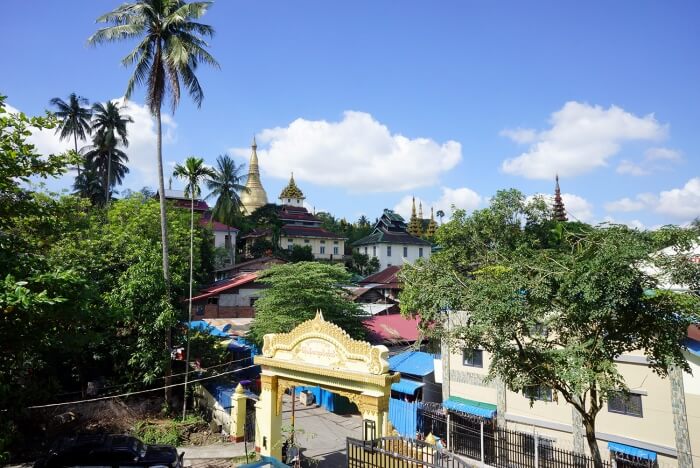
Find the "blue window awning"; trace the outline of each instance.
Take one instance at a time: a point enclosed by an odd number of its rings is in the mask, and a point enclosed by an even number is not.
[[[655,452],[623,444],[612,442],[608,442],[608,449],[611,451],[620,453],[638,458],[652,461],[656,461],[657,455]]]
[[[496,413],[496,405],[468,400],[456,397],[450,397],[449,399],[443,402],[443,406],[449,410],[470,414],[489,419],[492,419]]]
[[[407,379],[400,379],[400,381],[391,385],[391,390],[394,391],[411,395],[415,395],[416,390],[417,390],[426,384],[419,382]]]

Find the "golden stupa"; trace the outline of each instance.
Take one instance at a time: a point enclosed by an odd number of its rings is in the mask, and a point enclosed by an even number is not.
[[[261,183],[259,171],[257,152],[257,145],[254,137],[251,147],[252,149],[249,165],[249,171],[246,185],[247,191],[243,191],[241,195],[242,210],[244,214],[249,214],[268,203],[266,193]]]

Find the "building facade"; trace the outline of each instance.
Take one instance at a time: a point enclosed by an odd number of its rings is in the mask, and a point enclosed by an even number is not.
[[[407,226],[403,218],[391,210],[385,209],[381,217],[370,234],[352,244],[353,248],[358,252],[378,259],[381,271],[391,266],[401,265],[405,263],[412,263],[421,258],[427,259],[431,256],[432,243],[410,234],[407,230]]]

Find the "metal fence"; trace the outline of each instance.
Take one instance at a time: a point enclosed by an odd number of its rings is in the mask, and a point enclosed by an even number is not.
[[[426,442],[400,437],[384,437],[379,439],[369,440],[363,440],[347,438],[347,468],[353,468],[466,468],[471,466],[450,453]]]
[[[449,412],[449,417],[437,405],[435,408],[425,407],[419,413],[418,428],[425,435],[431,432],[442,440],[446,448],[454,453],[490,466],[500,468],[522,467],[527,468],[595,468],[594,459],[584,454],[556,447],[554,440],[535,433],[528,433],[498,428],[493,421],[462,413]],[[638,460],[616,460],[617,467],[634,468],[651,468],[647,461]],[[612,468],[614,462],[603,460],[603,468]]]

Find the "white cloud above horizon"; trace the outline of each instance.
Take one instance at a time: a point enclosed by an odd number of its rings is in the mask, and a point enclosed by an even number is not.
[[[623,143],[630,141],[659,141],[666,137],[668,126],[660,124],[652,113],[641,118],[614,105],[607,108],[569,100],[559,111],[553,112],[549,120],[552,128],[539,132],[527,129],[501,130],[500,134],[520,143],[530,143],[528,150],[518,156],[504,160],[500,168],[505,173],[533,179],[552,179],[557,173],[564,177],[574,177],[608,165],[609,159],[619,153]]]
[[[411,138],[395,133],[368,113],[347,110],[340,121],[296,119],[287,126],[262,130],[257,136],[259,163],[262,171],[269,176],[286,180],[293,171],[295,179],[323,186],[339,187],[351,192],[394,192],[432,186],[438,183],[441,175],[455,167],[462,159],[461,144],[452,140],[440,143],[428,138]],[[246,148],[232,148],[232,153],[248,159],[250,149]]]
[[[123,149],[129,158],[128,166],[131,172],[126,176],[124,183],[118,190],[130,189],[137,190],[144,186],[157,187],[157,165],[155,156],[157,139],[156,123],[147,106],[139,104],[133,101],[127,101],[122,97],[111,100],[125,106],[121,114],[131,116],[135,122],[127,124],[129,146]],[[33,130],[28,141],[36,146],[37,150],[40,154],[58,154],[74,148],[73,140],[60,140],[54,129]],[[177,124],[170,115],[162,114],[163,145],[175,144]],[[64,187],[72,187],[75,171],[71,170],[55,181]],[[7,112],[18,113],[18,109],[6,103]],[[165,178],[168,179],[167,168],[171,163],[164,158]],[[88,145],[90,141],[78,141],[78,148]]]
[[[453,206],[458,209],[463,209],[469,212],[478,208],[484,200],[478,193],[466,187],[457,188],[441,187],[441,197],[434,201],[427,201],[416,196],[416,210],[418,211],[421,202],[423,207],[423,218],[430,218],[430,210],[433,206],[435,214],[441,209],[445,214],[444,220],[449,220],[453,212]],[[410,195],[405,195],[394,207],[394,211],[398,213],[407,220],[410,218],[412,209],[412,201],[413,197]],[[439,221],[436,214],[435,216],[436,221]]]
[[[671,164],[680,163],[683,159],[681,153],[673,149],[660,147],[646,149],[644,158],[640,161],[636,163],[629,160],[622,160],[615,171],[620,174],[625,174],[635,176],[640,176],[649,175],[660,170],[664,170],[669,168]]]
[[[657,194],[647,193],[638,194],[633,198],[627,197],[604,204],[606,211],[613,212],[618,212],[651,211],[687,222],[700,215],[700,177],[695,177],[690,179],[681,187],[662,191]]]

